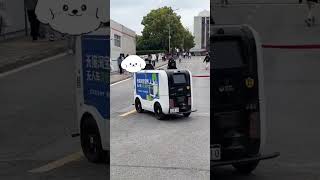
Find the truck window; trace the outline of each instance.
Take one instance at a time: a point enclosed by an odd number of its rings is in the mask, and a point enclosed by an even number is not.
[[[222,41],[214,41],[212,46],[211,47],[212,62],[213,69],[218,69],[233,68],[242,67],[244,66],[242,53],[241,50],[241,46],[238,40],[224,40]]]
[[[186,84],[187,83],[186,78],[184,74],[174,74],[173,76],[173,80],[174,84]]]

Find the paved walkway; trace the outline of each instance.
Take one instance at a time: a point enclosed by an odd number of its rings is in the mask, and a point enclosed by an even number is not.
[[[133,76],[132,75],[132,74],[128,72],[125,72],[125,73],[121,75],[117,72],[113,72],[111,73],[110,82],[111,84],[119,81],[127,79]],[[167,64],[168,61],[164,61],[160,60],[158,61],[160,62],[156,63],[155,67],[158,68]]]
[[[0,41],[0,73],[12,70],[18,67],[41,60],[45,58],[53,56],[67,51],[67,40],[58,40],[51,42],[47,40],[41,40],[34,42],[29,38],[23,37],[24,38],[19,38],[2,41]],[[131,77],[132,75],[127,72],[121,75],[117,72],[111,72],[111,84]],[[163,62],[164,61],[160,61],[156,64],[156,68],[167,64],[167,61]]]
[[[45,58],[56,55],[63,52],[67,52],[67,40],[58,40],[51,42],[47,40],[41,40],[34,42],[32,42],[31,38],[23,37],[24,38],[19,38],[2,41],[0,41],[0,73],[8,71],[27,64],[38,61]]]

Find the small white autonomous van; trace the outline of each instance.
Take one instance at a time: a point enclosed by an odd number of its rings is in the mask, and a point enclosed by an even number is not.
[[[264,87],[262,50],[258,33],[252,27],[245,25],[231,25],[219,26],[215,25],[211,27],[210,47],[211,75],[210,116],[211,136],[210,140],[211,152],[211,167],[226,165],[232,165],[239,171],[243,173],[249,173],[255,169],[261,160],[273,158],[279,156],[279,153],[274,153],[268,154],[265,152],[266,132],[266,123]]]
[[[79,36],[76,40],[76,82],[77,109],[78,133],[72,136],[80,135],[81,144],[83,152],[86,158],[91,162],[97,163],[102,162],[106,162],[108,156],[110,133],[109,129],[110,125],[110,102],[109,98],[110,86],[109,80],[110,72],[110,66],[109,62],[110,52],[110,46],[109,27],[103,27],[98,30],[89,34]]]
[[[191,72],[187,70],[142,70],[134,74],[134,101],[135,107],[137,112],[141,113],[145,110],[149,111],[154,112],[157,119],[164,119],[165,115],[174,114],[180,114],[187,117],[191,114],[193,106],[193,100],[192,77]]]

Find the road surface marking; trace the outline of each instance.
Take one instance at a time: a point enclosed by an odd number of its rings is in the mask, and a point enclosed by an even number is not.
[[[122,83],[131,79],[133,77],[128,77],[128,78],[117,82],[113,83],[110,85],[111,87],[118,84]]]
[[[58,54],[58,55],[43,59],[36,62],[25,65],[17,68],[0,74],[0,78],[2,78],[10,75],[21,71],[27,69],[28,69],[41,64],[47,62],[63,57],[67,55],[67,53],[60,53],[62,54]]]
[[[63,166],[64,165],[69,163],[80,159],[83,155],[81,151],[74,153],[63,158],[52,162],[43,166],[28,171],[28,172],[33,173],[42,173],[47,172],[52,170]]]
[[[301,6],[301,4],[299,3],[231,3],[233,4],[229,4],[228,7],[233,7],[248,6],[258,6],[256,5],[260,6],[262,5],[265,6]],[[215,6],[218,8],[223,8],[220,6]]]
[[[123,117],[127,116],[136,112],[135,108],[134,110],[132,110],[123,114],[119,115],[122,117]]]

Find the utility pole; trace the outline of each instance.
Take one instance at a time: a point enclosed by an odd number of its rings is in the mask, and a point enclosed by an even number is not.
[[[170,54],[171,46],[171,34],[170,30],[171,32],[170,25],[171,22],[169,17],[169,25],[168,23],[169,27],[169,38],[168,36],[169,44],[169,52]],[[172,11],[174,12],[178,10],[179,10],[179,8]]]
[[[168,51],[170,54],[171,44],[171,39],[170,26],[170,22],[169,24],[169,51]]]

